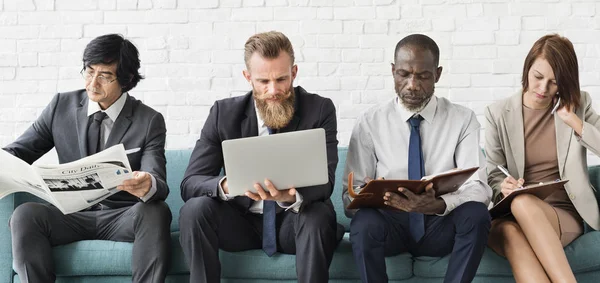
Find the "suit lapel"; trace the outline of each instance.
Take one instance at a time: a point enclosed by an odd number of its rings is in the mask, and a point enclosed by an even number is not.
[[[80,102],[80,106],[77,109],[77,118],[76,122],[77,126],[77,132],[79,148],[80,153],[82,158],[88,156],[87,143],[87,130],[89,117],[87,115],[87,108],[88,98],[86,97]]]
[[[524,176],[524,129],[522,109],[522,96],[520,92],[519,93],[511,97],[510,101],[505,110],[503,116],[508,135],[508,142],[512,151],[518,172],[518,176],[514,176],[519,178]]]
[[[254,100],[251,91],[248,99],[245,112],[246,116],[241,122],[241,128],[242,138],[247,137],[258,136],[258,129],[256,112],[254,104]]]
[[[109,135],[106,143],[104,148],[108,148],[116,144],[120,143],[123,137],[132,123],[131,117],[133,116],[133,105],[134,99],[130,96],[128,96],[124,106],[116,120],[113,125],[113,127]]]

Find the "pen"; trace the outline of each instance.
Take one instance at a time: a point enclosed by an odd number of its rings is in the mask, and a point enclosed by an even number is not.
[[[508,170],[501,165],[497,165],[497,168],[508,177],[513,177],[509,174]]]
[[[514,176],[513,178],[509,173],[508,170],[501,165],[497,165],[497,168],[502,172],[508,177],[512,177],[514,180]],[[521,184],[519,188],[523,188],[523,187]]]

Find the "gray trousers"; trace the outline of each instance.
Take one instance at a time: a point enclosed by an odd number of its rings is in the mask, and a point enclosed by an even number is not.
[[[218,253],[219,248],[230,252],[262,248],[262,215],[243,212],[231,202],[225,202],[209,197],[198,197],[188,200],[180,210],[180,240],[186,260],[190,266],[190,282],[215,283],[220,282],[221,268]],[[309,283],[323,283],[328,282],[328,272],[334,251],[342,235],[341,230],[337,233],[336,215],[333,207],[322,202],[314,202],[302,208],[301,212],[297,214],[290,211],[278,213],[276,219],[277,241],[277,251],[288,254],[296,254],[296,270],[298,282]]]
[[[167,204],[161,200],[148,203],[139,202],[132,206],[114,209],[85,211],[64,215],[55,207],[49,204],[31,203],[25,203],[16,208],[10,220],[14,266],[21,282],[54,282],[56,278],[52,253],[52,247],[66,244],[81,240],[90,240],[95,239],[128,242],[133,242],[132,263],[133,282],[164,282],[170,257],[170,233],[171,213]]]

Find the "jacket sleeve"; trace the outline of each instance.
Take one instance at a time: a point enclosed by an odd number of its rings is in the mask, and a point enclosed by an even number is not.
[[[591,98],[587,92],[582,92],[583,100],[586,104],[581,107],[584,107],[583,120],[583,132],[580,141],[582,145],[595,154],[595,155],[600,156],[600,117],[595,111],[592,106],[592,102]]]
[[[52,125],[58,103],[61,96],[60,93],[55,95],[51,101],[32,125],[15,141],[3,148],[8,152],[30,164],[34,162],[54,147],[54,142],[52,132]]]
[[[217,119],[219,112],[219,106],[217,101],[211,109],[203,128],[200,137],[197,141],[193,151],[181,185],[181,195],[183,200],[186,201],[192,198],[202,196],[207,196],[219,199],[217,191],[218,187],[218,183],[221,178],[219,174],[223,166],[223,160],[221,144],[221,140],[218,130]]]
[[[166,162],[165,151],[166,129],[164,118],[161,113],[156,113],[151,119],[148,132],[146,135],[146,142],[143,148],[140,165],[141,163],[140,170],[152,174],[156,181],[156,193],[151,197],[149,201],[156,200],[165,200],[170,192],[166,180]]]
[[[502,199],[501,188],[500,186],[506,176],[497,168],[497,165],[507,166],[506,155],[500,141],[499,130],[492,112],[489,106],[485,110],[486,125],[485,126],[485,147],[487,170],[487,181],[493,192],[492,200],[495,204]]]
[[[302,205],[300,209],[304,206],[316,201],[324,201],[330,198],[333,191],[335,180],[335,173],[338,161],[338,151],[337,147],[338,143],[337,136],[337,123],[335,106],[330,99],[326,99],[320,108],[319,128],[323,128],[326,133],[326,143],[328,166],[328,183],[323,185],[297,188],[298,192],[302,195],[303,199]]]

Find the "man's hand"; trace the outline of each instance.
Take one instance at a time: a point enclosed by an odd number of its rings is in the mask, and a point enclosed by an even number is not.
[[[520,180],[515,180],[513,177],[509,176],[505,178],[501,184],[501,192],[503,195],[505,197],[511,193],[515,190],[523,186],[523,185],[525,181],[523,178],[518,179]]]
[[[444,213],[446,206],[444,200],[435,196],[435,191],[433,188],[433,184],[429,184],[426,188],[425,192],[421,194],[415,194],[411,191],[402,187],[398,188],[399,194],[388,192],[384,194],[384,203],[389,206],[395,208],[408,212],[419,212],[425,214],[440,214]]]
[[[292,203],[296,201],[296,188],[291,188],[284,190],[278,190],[268,179],[264,179],[264,184],[267,190],[263,189],[263,187],[258,183],[255,184],[254,187],[257,193],[253,193],[249,191],[246,191],[245,195],[255,201],[264,200],[271,200],[283,203]]]
[[[117,189],[128,192],[136,197],[141,198],[145,196],[150,190],[152,183],[151,177],[149,173],[141,171],[134,171],[132,179],[125,180],[121,185],[117,186]]]
[[[221,187],[222,189],[224,194],[228,194],[229,193],[228,190],[227,179],[226,179],[221,183]]]

